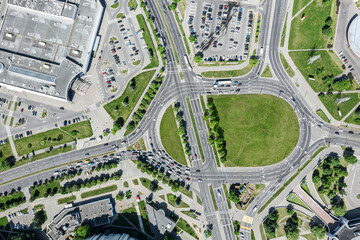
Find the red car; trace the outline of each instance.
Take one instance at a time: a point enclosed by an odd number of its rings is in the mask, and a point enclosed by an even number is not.
[[[24,108],[22,108],[21,111],[22,113],[24,110]]]
[[[195,156],[195,159],[197,159],[197,154],[193,155]]]
[[[106,83],[110,84],[111,82],[109,79]]]

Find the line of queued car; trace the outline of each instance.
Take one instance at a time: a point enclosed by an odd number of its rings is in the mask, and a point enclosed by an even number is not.
[[[346,57],[341,50],[338,54],[340,58],[345,65],[351,72],[355,70]]]

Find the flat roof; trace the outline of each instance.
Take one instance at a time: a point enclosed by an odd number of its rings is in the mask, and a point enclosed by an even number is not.
[[[360,17],[358,16],[356,16],[352,21],[348,29],[348,38],[349,44],[354,53],[359,57],[360,57]]]
[[[50,239],[58,240],[62,240],[67,238],[71,232],[81,225],[81,223],[85,221],[89,222],[94,227],[110,223],[110,219],[113,215],[113,208],[110,198],[99,200],[87,203],[82,204],[78,204],[72,207],[65,208],[57,215],[53,219],[48,226],[50,231],[47,234]]]
[[[60,0],[7,0],[1,8],[0,14],[4,16],[3,20],[0,24],[0,61],[4,66],[4,71],[0,72],[0,84],[12,85],[14,87],[62,98],[67,100],[67,96],[70,83],[79,76],[87,72],[97,34],[100,26],[104,8],[100,0],[75,0],[71,2],[64,2]]]

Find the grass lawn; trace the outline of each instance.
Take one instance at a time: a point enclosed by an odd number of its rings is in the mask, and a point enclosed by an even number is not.
[[[161,121],[160,129],[160,133],[161,141],[167,153],[175,160],[180,163],[184,165],[187,165],[185,155],[181,141],[180,137],[177,133],[177,128],[176,121],[174,113],[172,106],[170,106],[166,111]]]
[[[137,0],[129,0],[128,5],[128,7],[133,7],[134,11],[135,11],[138,5],[136,1]]]
[[[73,195],[71,196],[59,199],[57,201],[59,205],[62,204],[63,204],[75,201],[76,200],[76,196]]]
[[[294,70],[291,67],[288,63],[285,57],[281,52],[280,55],[280,59],[285,70],[290,77],[293,77],[295,74]]]
[[[261,77],[268,78],[272,78],[273,76],[271,71],[269,65],[267,65],[264,70],[262,74],[261,73]]]
[[[184,19],[185,14],[186,4],[187,1],[185,0],[180,0],[177,4],[179,10],[181,14],[182,19]]]
[[[141,61],[142,60],[137,60],[132,63],[134,66],[135,66],[139,65]]]
[[[151,229],[150,228],[150,224],[148,218],[146,207],[144,200],[143,200],[139,202],[138,201],[139,211],[140,209],[140,214],[142,218],[142,220],[144,227],[145,232],[151,235],[152,235]]]
[[[291,194],[287,197],[287,201],[294,204],[298,205],[305,208],[306,209],[311,210],[296,196],[298,195],[296,195],[292,193],[293,194]]]
[[[87,121],[82,121],[78,123],[77,123],[62,127],[60,129],[73,136],[78,139],[82,139],[84,138],[91,137],[93,134],[90,122],[90,120],[85,120]],[[75,133],[76,132],[78,133]]]
[[[316,240],[318,239],[314,236],[312,235],[314,234],[311,233],[307,234],[301,236],[308,240]]]
[[[202,72],[201,75],[205,77],[212,78],[218,78],[231,77],[235,77],[242,76],[250,72],[252,68],[250,65],[247,65],[245,68],[237,70],[221,71],[214,71]]]
[[[30,201],[34,200],[38,198],[44,197],[44,195],[47,191],[48,193],[53,192],[57,192],[60,188],[60,184],[59,180],[55,180],[51,182],[47,182],[46,184],[36,185],[35,187],[31,187],[30,189],[31,191],[30,195],[31,197]]]
[[[319,97],[331,115],[337,120],[341,120],[350,110],[354,108],[359,101],[359,94],[357,93],[347,93],[349,94],[343,93],[345,94],[334,94],[331,96],[325,94],[324,96],[320,97]],[[335,101],[337,98],[341,99],[349,97],[350,98],[348,101],[340,103],[341,104],[336,104]],[[342,117],[339,115],[338,110],[338,108],[341,112]]]
[[[177,226],[183,230],[196,239],[198,239],[197,234],[196,235],[195,231],[190,225],[187,221],[181,218],[180,218],[177,223]]]
[[[81,198],[85,198],[94,196],[110,192],[117,190],[117,185],[110,185],[110,186],[97,189],[91,191],[85,192],[81,194]]]
[[[135,83],[135,88],[133,91],[130,85],[132,84],[130,80],[126,88],[120,97],[103,106],[104,108],[112,118],[115,122],[119,118],[121,118],[126,122],[145,89],[152,78],[156,70],[143,72],[134,77]],[[126,107],[122,104],[127,97],[128,99],[128,104]]]
[[[181,186],[179,186],[179,192],[183,193],[183,194],[192,199],[193,198],[193,194],[191,190],[187,190],[185,187]]]
[[[297,117],[289,104],[285,101],[279,98],[269,95],[262,94],[260,95],[250,94],[248,95],[213,96],[214,103],[219,113],[220,121],[220,125],[224,130],[224,135],[228,151],[227,160],[224,164],[229,167],[238,166],[245,167],[270,165],[279,162],[288,156],[296,145],[299,137],[299,126]]]
[[[125,16],[124,13],[118,13],[116,16],[116,18],[121,18]]]
[[[199,148],[200,154],[202,161],[203,162],[205,162],[205,159],[202,147],[199,136],[197,128],[194,117],[190,102],[189,98],[187,97],[186,99],[190,114],[191,119],[195,134],[197,142]]]
[[[140,178],[140,181],[143,186],[150,190],[150,185],[152,181],[146,178]],[[157,190],[161,190],[163,188],[159,186],[158,186]]]
[[[330,120],[329,119],[324,112],[320,109],[319,108],[316,112],[319,117],[325,121],[325,122],[330,123]]]
[[[148,50],[153,52],[153,56],[150,60],[150,63],[143,69],[149,69],[154,68],[159,66],[159,62],[158,57],[156,52],[156,48],[152,39],[150,33],[143,15],[139,14],[136,17],[140,27],[143,31],[142,35],[143,35],[145,43],[147,44],[147,48]]]
[[[223,184],[224,193],[227,201],[228,208],[231,209],[231,202],[229,198],[229,195],[228,190],[226,184]]]
[[[22,214],[27,214],[28,212],[28,208],[23,209],[21,210]]]
[[[189,205],[183,201],[181,200],[179,204],[180,205],[176,205],[176,202],[177,196],[173,194],[167,194],[168,203],[172,206],[176,208],[189,208]],[[172,197],[170,197],[171,195],[175,197],[174,198],[173,200],[169,199]]]
[[[198,63],[198,66],[214,67],[218,66],[222,66],[226,65],[230,66],[235,65],[239,65],[246,61],[244,60],[240,60],[242,61],[226,61],[210,62],[202,62]]]
[[[199,196],[195,196],[197,197],[197,203],[202,206],[202,202]]]
[[[304,7],[305,7],[305,5],[309,3],[312,0],[294,0],[293,3],[293,9],[292,16],[293,16]],[[306,13],[306,8],[305,11]]]
[[[134,185],[137,185],[135,186],[139,185],[139,183],[138,179],[133,179],[132,181]]]
[[[209,186],[209,189],[211,194],[212,202],[213,202],[215,211],[218,211],[218,207],[216,201],[214,193],[212,186]]]
[[[10,145],[9,140],[10,139],[6,138],[7,139],[7,143],[2,145],[0,145],[0,162],[4,161],[6,158],[14,156],[13,155],[12,150]]]
[[[39,210],[44,210],[45,208],[44,204],[38,204],[34,206],[34,212],[41,211]]]
[[[196,219],[197,217],[197,216],[194,212],[188,211],[181,211],[182,213],[192,218]]]
[[[345,122],[351,123],[353,124],[357,124],[359,125],[359,122],[357,123],[355,120],[359,118],[360,118],[360,116],[357,116],[355,113],[356,108],[348,117],[349,118],[346,118]]]
[[[301,188],[311,197],[312,197],[311,193],[309,189],[309,187],[306,181],[303,181],[301,184]]]
[[[111,8],[115,8],[114,9],[118,7],[119,7],[119,2],[117,2],[113,4],[112,3]]]
[[[283,47],[284,47],[286,35],[286,29],[288,17],[288,13],[287,12],[284,24],[282,33],[281,38],[280,46]]]
[[[333,51],[313,51],[315,52],[307,51],[299,51],[295,52],[289,52],[290,56],[304,77],[316,93],[317,92],[327,92],[328,88],[327,85],[329,84],[324,84],[322,78],[328,75],[333,75],[333,79],[337,76],[342,73],[341,64],[340,60],[336,60],[331,56],[334,55]],[[310,54],[314,56],[320,55],[320,58],[316,60],[311,64],[307,64],[307,59],[310,59]],[[323,68],[323,73],[317,74],[317,69]],[[314,76],[314,80],[309,80],[309,75]],[[336,87],[334,85],[332,90],[337,91]],[[352,90],[355,88],[351,87],[352,88],[346,90]]]
[[[306,16],[305,20],[301,20],[302,13],[292,21],[291,26],[289,42],[289,49],[317,49],[326,48],[327,44],[331,42],[330,38],[322,33],[322,29],[325,24],[325,20],[331,15],[331,11],[332,3],[327,6],[322,5],[321,0],[314,0],[303,12]],[[332,25],[333,32],[335,32],[336,27],[334,23]],[[335,0],[331,2],[336,2]]]
[[[141,150],[146,151],[145,142],[144,144],[144,139],[142,138],[136,142],[132,145],[128,147],[127,146],[127,150]]]
[[[67,143],[74,141],[75,139],[71,134],[72,131],[76,131],[78,132],[75,137],[79,139],[89,137],[93,135],[92,130],[89,121],[83,121],[81,122],[72,124],[68,126],[54,129],[17,140],[14,141],[15,146],[18,154],[20,156],[42,149]]]
[[[0,229],[6,230],[10,230],[10,227],[6,216],[5,216],[1,218],[0,219]]]
[[[3,195],[0,197],[0,206],[2,206],[7,209],[18,206],[19,205],[25,202],[26,200],[24,195],[23,192],[19,191],[18,191],[11,194],[10,192],[7,196]],[[10,205],[12,201],[14,201],[13,205],[10,207],[9,203]],[[4,206],[6,202],[7,204],[8,202],[7,206]],[[5,210],[0,210],[0,211],[4,211]]]
[[[125,209],[121,211],[121,215],[124,217],[134,225],[138,228],[140,228],[140,224],[139,224],[137,212],[135,207],[132,207]]]

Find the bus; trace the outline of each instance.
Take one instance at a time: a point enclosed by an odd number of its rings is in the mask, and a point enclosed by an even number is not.
[[[187,55],[184,55],[184,59],[187,66],[189,70],[192,70],[192,67],[191,66]]]
[[[232,80],[230,79],[217,79],[215,83],[215,85],[222,85],[231,84],[232,82]]]

